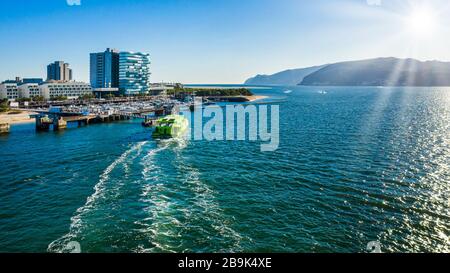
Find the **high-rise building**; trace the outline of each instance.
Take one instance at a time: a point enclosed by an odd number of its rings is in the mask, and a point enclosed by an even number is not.
[[[149,92],[150,79],[150,63],[149,54],[143,53],[124,52],[120,52],[119,57],[119,87],[120,91],[126,95],[140,94],[144,94]]]
[[[69,67],[69,64],[62,61],[57,61],[53,63],[52,63],[47,66],[47,81],[52,81],[50,80],[66,82],[72,80],[72,71]]]
[[[119,52],[113,49],[108,48],[105,52],[95,53],[90,53],[90,83],[93,88],[119,88]]]

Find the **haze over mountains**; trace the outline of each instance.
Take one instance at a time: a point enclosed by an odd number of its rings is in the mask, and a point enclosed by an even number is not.
[[[450,86],[450,62],[430,61],[423,62],[413,59],[383,58],[365,60],[344,62],[314,67],[285,71],[270,75],[259,75],[246,81],[245,84],[258,85],[298,85],[321,86]]]
[[[287,70],[271,75],[258,75],[254,77],[247,80],[244,84],[253,85],[296,85],[300,83],[305,77],[315,72],[324,67],[325,66],[316,66],[314,67],[304,68]]]

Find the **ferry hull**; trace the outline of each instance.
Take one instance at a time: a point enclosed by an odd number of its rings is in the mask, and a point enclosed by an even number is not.
[[[170,115],[157,121],[157,125],[151,136],[155,139],[162,139],[179,138],[185,135],[188,129],[189,125],[188,120],[184,117],[180,115]]]

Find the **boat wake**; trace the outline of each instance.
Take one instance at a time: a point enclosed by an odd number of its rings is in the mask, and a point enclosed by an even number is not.
[[[83,218],[92,211],[93,211],[100,200],[104,199],[107,192],[108,182],[110,182],[110,175],[119,166],[123,167],[126,173],[128,172],[128,165],[136,158],[140,155],[142,148],[147,142],[141,142],[134,145],[126,151],[105,169],[101,175],[98,182],[94,187],[94,193],[88,197],[86,203],[82,207],[78,208],[74,215],[71,219],[71,223],[69,233],[49,244],[47,251],[59,253],[67,251],[67,246],[74,241],[77,241],[84,228],[84,223]],[[130,157],[133,153],[134,155]]]
[[[143,161],[144,166],[143,177],[147,183],[143,189],[141,201],[148,204],[146,211],[148,216],[138,223],[142,226],[141,231],[147,238],[152,246],[148,247],[141,245],[134,251],[139,252],[188,252],[196,248],[202,248],[206,251],[223,252],[230,252],[239,251],[240,247],[241,236],[229,226],[231,221],[225,217],[216,200],[216,193],[205,183],[201,181],[199,171],[195,168],[187,165],[182,155],[186,142],[178,142],[171,150],[174,157],[171,164],[166,165],[165,168],[174,168],[177,174],[176,176],[167,176],[160,165],[156,165],[150,155]]]
[[[59,253],[70,252],[74,243],[82,245],[80,250],[90,252],[188,252],[197,249],[218,252],[235,252],[240,250],[241,235],[231,228],[234,218],[226,216],[217,199],[217,194],[207,182],[202,180],[199,170],[192,166],[183,155],[188,143],[185,139],[158,140],[156,148],[144,142],[133,145],[105,169],[100,176],[93,193],[82,207],[78,208],[71,219],[69,232],[48,245],[48,251]]]
[[[217,193],[206,183],[200,179],[200,173],[197,169],[186,164],[178,164],[180,172],[185,174],[183,183],[187,185],[190,190],[194,195],[192,199],[192,204],[187,216],[191,226],[196,226],[200,228],[203,238],[197,239],[199,245],[204,245],[205,251],[224,252],[229,253],[242,251],[240,244],[242,238],[240,234],[230,227],[234,219],[227,217],[217,201]],[[214,238],[213,242],[208,238]],[[178,160],[182,160],[179,156]]]
[[[146,204],[144,209],[146,217],[134,223],[140,227],[138,231],[146,238],[150,246],[140,245],[133,251],[138,252],[153,252],[154,249],[158,249],[159,252],[175,252],[169,242],[169,238],[177,237],[174,231],[180,223],[172,215],[175,203],[167,196],[170,191],[167,187],[168,177],[160,166],[155,163],[155,155],[159,152],[168,149],[171,145],[177,143],[170,141],[164,141],[161,147],[151,152],[141,160],[141,164],[143,168],[142,173],[142,177],[144,184],[142,190],[140,202]]]

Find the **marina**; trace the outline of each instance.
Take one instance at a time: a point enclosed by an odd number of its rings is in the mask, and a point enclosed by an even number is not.
[[[135,118],[144,119],[143,126],[147,127],[153,125],[155,119],[164,116],[174,114],[178,114],[180,110],[180,106],[184,106],[179,101],[165,98],[153,98],[153,100],[130,100],[124,101],[120,100],[106,101],[102,103],[93,103],[81,101],[79,103],[75,102],[58,106],[42,105],[43,107],[32,109],[27,108],[21,110],[31,111],[37,113],[29,116],[35,119],[36,129],[37,131],[59,130],[66,129],[68,123],[76,123],[80,126],[84,126],[92,124],[127,120]]]
[[[16,109],[17,111],[25,113],[32,113],[28,116],[35,122],[37,131],[56,131],[68,128],[68,124],[77,124],[77,126],[127,120],[132,119],[141,119],[143,127],[155,127],[157,119],[170,115],[176,115],[183,111],[189,111],[193,112],[199,106],[192,95],[178,95],[169,96],[165,95],[157,96],[144,96],[116,97],[109,99],[76,99],[64,101],[58,101],[36,102],[28,103]],[[203,102],[201,107],[205,107],[217,105],[249,103],[257,104],[262,100],[266,99],[266,96],[231,96],[212,95],[208,96],[200,96]],[[6,124],[2,131],[7,131]]]

